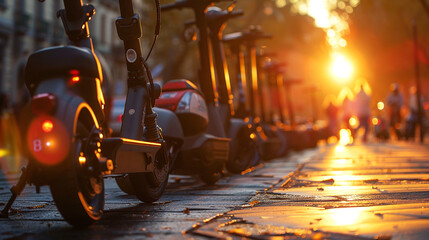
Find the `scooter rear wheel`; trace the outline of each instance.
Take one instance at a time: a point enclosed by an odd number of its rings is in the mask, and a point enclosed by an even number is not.
[[[73,145],[75,149],[71,149],[69,156],[65,160],[66,169],[61,175],[50,184],[50,188],[52,195],[57,207],[61,214],[67,222],[76,227],[86,227],[90,225],[101,218],[104,205],[104,183],[102,174],[96,171],[97,167],[92,165],[98,163],[97,159],[92,159],[84,153],[84,139],[90,135],[90,131],[94,126],[85,125],[80,117],[77,124],[74,134],[75,138]],[[85,166],[79,163],[79,157],[87,157]]]

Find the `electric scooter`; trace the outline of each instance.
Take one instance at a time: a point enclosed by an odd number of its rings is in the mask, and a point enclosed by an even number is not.
[[[278,157],[284,156],[288,153],[291,148],[291,144],[292,140],[296,141],[296,139],[292,137],[293,133],[290,125],[286,121],[288,112],[286,106],[286,95],[284,86],[283,82],[284,68],[285,64],[281,63],[276,63],[271,56],[273,54],[267,54],[270,55],[269,61],[265,62],[265,66],[263,68],[265,73],[266,91],[269,94],[266,94],[266,99],[269,103],[267,111],[268,111],[267,115],[268,120],[264,121],[270,123],[271,127],[275,127],[274,132],[282,143],[278,153]]]
[[[251,27],[250,30],[241,32],[227,34],[223,37],[223,41],[229,44],[232,51],[236,59],[237,72],[239,73],[236,78],[236,84],[239,88],[238,92],[241,94],[237,111],[237,116],[241,116],[246,122],[252,126],[252,130],[254,131],[259,153],[261,159],[268,160],[275,158],[281,146],[281,141],[270,132],[266,132],[262,125],[263,109],[260,90],[258,80],[258,67],[256,49],[256,40],[271,38],[271,36],[265,34],[255,27]],[[246,56],[241,50],[241,46],[245,46],[246,52],[245,50]]]
[[[218,84],[219,100],[219,110],[221,118],[224,124],[227,135],[231,139],[230,146],[230,154],[226,166],[228,170],[233,173],[240,173],[248,168],[258,158],[256,144],[255,140],[253,139],[255,135],[252,130],[244,120],[239,118],[234,117],[233,96],[231,92],[231,85],[229,73],[222,42],[222,32],[225,27],[226,23],[229,19],[243,15],[242,11],[232,11],[235,5],[233,3],[228,9],[223,11],[219,8],[215,7],[210,7],[206,14],[207,23],[209,28],[209,36],[213,52],[213,59],[216,72],[216,79]]]
[[[119,4],[121,16],[115,22],[118,34],[124,45],[126,62],[128,73],[128,89],[120,137],[112,138],[105,137],[108,130],[102,127],[106,117],[104,113],[104,98],[101,88],[103,78],[101,65],[94,51],[88,24],[95,13],[95,8],[90,4],[83,5],[81,0],[64,0],[64,9],[59,10],[57,14],[61,19],[70,42],[69,46],[51,47],[34,52],[29,58],[25,70],[25,81],[32,97],[31,102],[32,118],[27,130],[26,142],[29,162],[16,185],[11,188],[12,196],[1,213],[1,217],[7,217],[13,202],[27,184],[35,185],[38,193],[42,185],[48,185],[58,210],[67,222],[76,227],[85,227],[102,218],[104,203],[104,176],[112,176],[128,174],[130,183],[138,199],[145,202],[155,202],[162,194],[167,184],[170,166],[169,149],[161,134],[161,130],[157,123],[157,115],[152,108],[161,91],[160,86],[153,83],[150,71],[146,64],[147,57],[143,59],[140,46],[141,26],[139,15],[134,13],[132,0],[120,0]],[[160,113],[158,119],[169,119],[169,124],[180,127],[180,123],[173,112],[165,111]],[[156,31],[159,31],[159,17]]]
[[[201,68],[199,72],[199,88],[189,80],[175,80],[167,82],[163,87],[163,93],[156,102],[157,107],[171,110],[175,112],[180,121],[185,138],[178,155],[176,163],[174,164],[173,171],[180,174],[199,174],[200,178],[207,184],[213,184],[217,182],[223,174],[224,167],[229,157],[229,144],[230,140],[225,132],[225,128],[222,121],[217,108],[217,95],[215,83],[211,73],[212,63],[210,60],[210,53],[205,13],[208,6],[220,0],[180,0],[170,4],[166,4],[161,6],[162,11],[187,8],[192,9],[195,15],[196,23],[200,37],[198,43],[200,56]]]

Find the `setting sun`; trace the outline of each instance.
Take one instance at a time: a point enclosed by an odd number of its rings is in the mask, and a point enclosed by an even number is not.
[[[337,78],[343,80],[348,79],[352,76],[353,70],[352,64],[351,63],[346,57],[338,53],[334,55],[334,57],[331,70],[332,70],[332,74]]]

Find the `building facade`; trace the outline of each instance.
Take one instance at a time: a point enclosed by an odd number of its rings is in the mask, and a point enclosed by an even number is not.
[[[8,94],[13,104],[20,101],[20,93],[25,86],[22,77],[18,74],[29,54],[39,49],[51,46],[65,44],[67,40],[61,21],[56,15],[58,9],[63,8],[63,0],[49,0],[42,3],[35,0],[0,0],[0,92]],[[118,1],[112,0],[89,0],[84,2],[93,4],[96,8],[96,14],[90,22],[90,29],[96,51],[105,58],[110,67],[111,71],[111,78],[115,80],[112,86],[115,89],[113,94],[123,94],[125,90],[126,71],[123,53],[123,45],[117,35],[114,23],[119,14]],[[144,6],[136,2],[136,9],[143,9]]]

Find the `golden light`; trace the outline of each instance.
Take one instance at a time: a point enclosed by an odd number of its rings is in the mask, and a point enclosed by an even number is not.
[[[344,226],[356,224],[359,219],[361,212],[363,208],[339,208],[337,209],[331,209],[329,214],[327,215],[332,219],[336,226]]]
[[[349,14],[353,14],[353,9],[359,4],[360,0],[290,0],[291,10],[294,13],[298,13],[302,15],[307,15],[313,18],[315,26],[323,29],[327,32],[326,41],[335,49],[344,47],[348,44],[343,37],[344,35],[349,33],[349,26],[348,22],[349,18]],[[279,7],[284,7],[286,1],[280,0],[276,0],[276,5]]]
[[[82,152],[80,157],[79,155],[79,161],[80,165],[85,165],[86,162],[86,158],[87,157],[83,156]]]
[[[349,87],[343,87],[337,97],[337,104],[340,105],[343,103],[346,98],[351,101],[352,100],[354,99],[354,94],[350,89]]]
[[[353,72],[353,68],[351,63],[349,59],[348,59],[343,55],[339,53],[335,53],[333,57],[332,68],[331,66],[332,73],[337,79],[344,80],[350,79],[350,76],[351,78]]]
[[[351,131],[348,129],[341,129],[340,132],[340,136],[339,145],[343,146],[353,143],[353,139],[351,135]]]
[[[47,120],[43,122],[42,125],[42,130],[46,133],[48,133],[52,131],[54,126],[53,125],[52,121]]]
[[[379,125],[380,121],[377,117],[373,117],[375,118],[372,118],[372,124],[375,125]]]
[[[355,128],[359,125],[359,121],[357,117],[356,116],[352,116],[351,118],[350,116],[349,122],[350,126],[354,128]]]
[[[361,91],[362,86],[364,91],[367,95],[371,95],[372,94],[372,90],[366,78],[362,77],[360,77],[355,80],[354,88],[353,89],[356,94]]]
[[[335,149],[336,152],[339,153],[343,153],[345,151],[345,147],[342,145],[337,145]]]
[[[251,133],[250,136],[251,139],[255,139],[256,138],[256,134],[255,133]]]
[[[384,109],[384,103],[380,101],[380,102],[377,103],[377,107],[379,111],[380,109],[380,111]]]
[[[275,2],[277,7],[281,8],[286,6],[287,3],[286,0],[276,0]]]
[[[0,149],[0,158],[6,156],[8,154],[8,150],[2,149]]]

